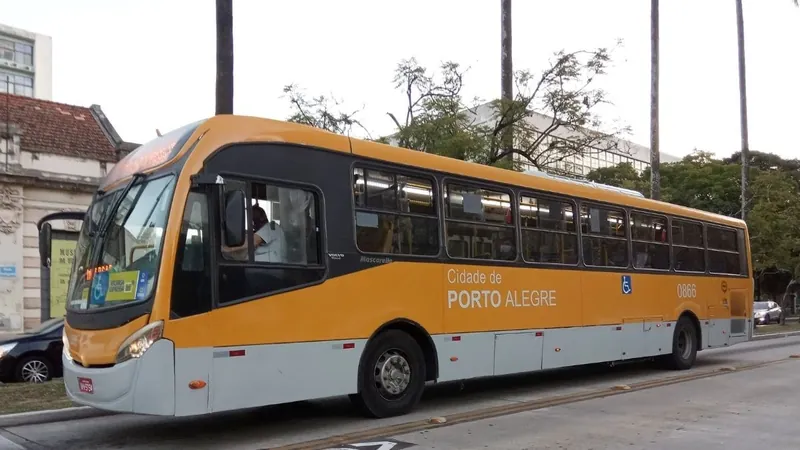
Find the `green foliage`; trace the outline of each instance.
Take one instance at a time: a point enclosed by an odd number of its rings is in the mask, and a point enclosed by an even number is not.
[[[632,164],[628,163],[622,163],[616,166],[606,167],[593,170],[587,175],[587,179],[594,182],[604,184],[635,190],[646,196],[649,196],[649,176],[646,180],[636,172]]]
[[[776,267],[792,271],[795,276],[800,275],[800,225],[800,199],[797,181],[788,173],[778,170],[760,171],[750,186],[753,194],[753,205],[747,220],[750,230],[752,255],[756,268],[765,268]]]
[[[340,111],[340,101],[321,95],[309,99],[296,85],[290,84],[283,88],[284,95],[290,102],[293,112],[288,121],[316,127],[338,134],[349,135],[355,125],[365,131],[367,131],[355,117],[358,111],[354,111],[347,113]]]
[[[751,180],[752,204],[747,221],[750,233],[752,258],[755,270],[785,269],[800,277],[800,196],[798,178],[798,164],[796,160],[785,160],[774,154],[754,153],[751,162]],[[738,154],[724,160],[714,159],[712,154],[705,152],[696,152],[675,163],[661,163],[662,200],[673,203],[737,218],[740,213],[740,185],[741,167]],[[649,195],[649,169],[638,175],[628,163],[616,166],[597,169],[586,176],[593,181],[636,190]]]
[[[607,102],[605,91],[595,85],[611,62],[611,49],[600,48],[570,52],[560,51],[555,53],[547,69],[536,75],[526,70],[515,74],[517,91],[513,100],[496,100],[482,104],[479,99],[466,100],[462,94],[466,72],[457,62],[445,62],[433,73],[413,58],[401,61],[396,68],[393,79],[394,87],[406,99],[403,114],[387,113],[394,127],[394,133],[376,140],[411,149],[484,164],[513,169],[512,154],[540,169],[573,155],[586,155],[610,149],[625,153],[614,138],[629,131],[628,127],[607,127],[595,110]],[[333,113],[329,98],[321,96],[308,100],[292,84],[285,88],[293,111],[288,120],[315,126],[338,133],[349,130],[358,123],[354,118],[356,113]],[[513,146],[504,145],[510,137]]]

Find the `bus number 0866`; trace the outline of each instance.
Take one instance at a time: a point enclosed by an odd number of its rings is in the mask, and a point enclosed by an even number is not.
[[[696,284],[677,284],[677,294],[679,298],[695,298],[697,294],[696,289]]]

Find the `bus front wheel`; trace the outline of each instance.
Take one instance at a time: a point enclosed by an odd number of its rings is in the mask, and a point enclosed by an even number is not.
[[[398,330],[388,330],[378,335],[368,345],[359,368],[358,394],[349,397],[368,417],[381,418],[406,414],[415,407],[422,395],[425,384],[425,361],[423,352],[415,340],[405,332]]]

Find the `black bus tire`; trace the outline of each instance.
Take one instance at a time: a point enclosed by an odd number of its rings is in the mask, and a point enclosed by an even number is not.
[[[666,362],[669,368],[675,370],[687,370],[691,368],[696,361],[698,339],[696,327],[693,322],[689,317],[683,316],[677,321],[673,336],[672,353],[666,356]]]
[[[403,415],[411,411],[419,401],[425,388],[425,361],[423,352],[415,340],[403,331],[395,330],[388,330],[375,337],[368,345],[359,368],[358,387],[358,394],[349,397],[369,417],[380,418]]]

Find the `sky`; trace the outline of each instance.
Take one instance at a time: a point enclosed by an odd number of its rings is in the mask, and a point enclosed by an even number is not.
[[[326,94],[342,100],[344,110],[362,109],[358,116],[375,137],[394,131],[387,112],[404,113],[404,97],[392,84],[393,71],[402,59],[413,57],[431,69],[450,59],[468,67],[464,97],[496,98],[500,92],[500,1],[476,0],[327,0],[234,0],[235,113],[285,120],[291,112],[282,87],[294,82],[310,95]],[[53,37],[53,101],[86,106],[99,103],[124,140],[140,143],[156,138],[156,128],[162,133],[214,114],[215,68],[215,17],[213,0],[0,0],[1,23]],[[662,152],[681,157],[701,148],[723,158],[740,149],[739,107],[735,2],[731,0],[664,0],[660,7],[660,139]],[[604,109],[604,120],[618,119],[633,128],[629,140],[649,147],[650,47],[650,2],[645,0],[513,0],[513,68],[542,72],[554,51],[613,47],[618,38],[624,45],[614,52],[614,65],[602,82],[614,107]],[[744,0],[750,148],[791,158],[800,157],[800,144],[789,133],[799,125],[800,80],[800,10],[789,0]]]

